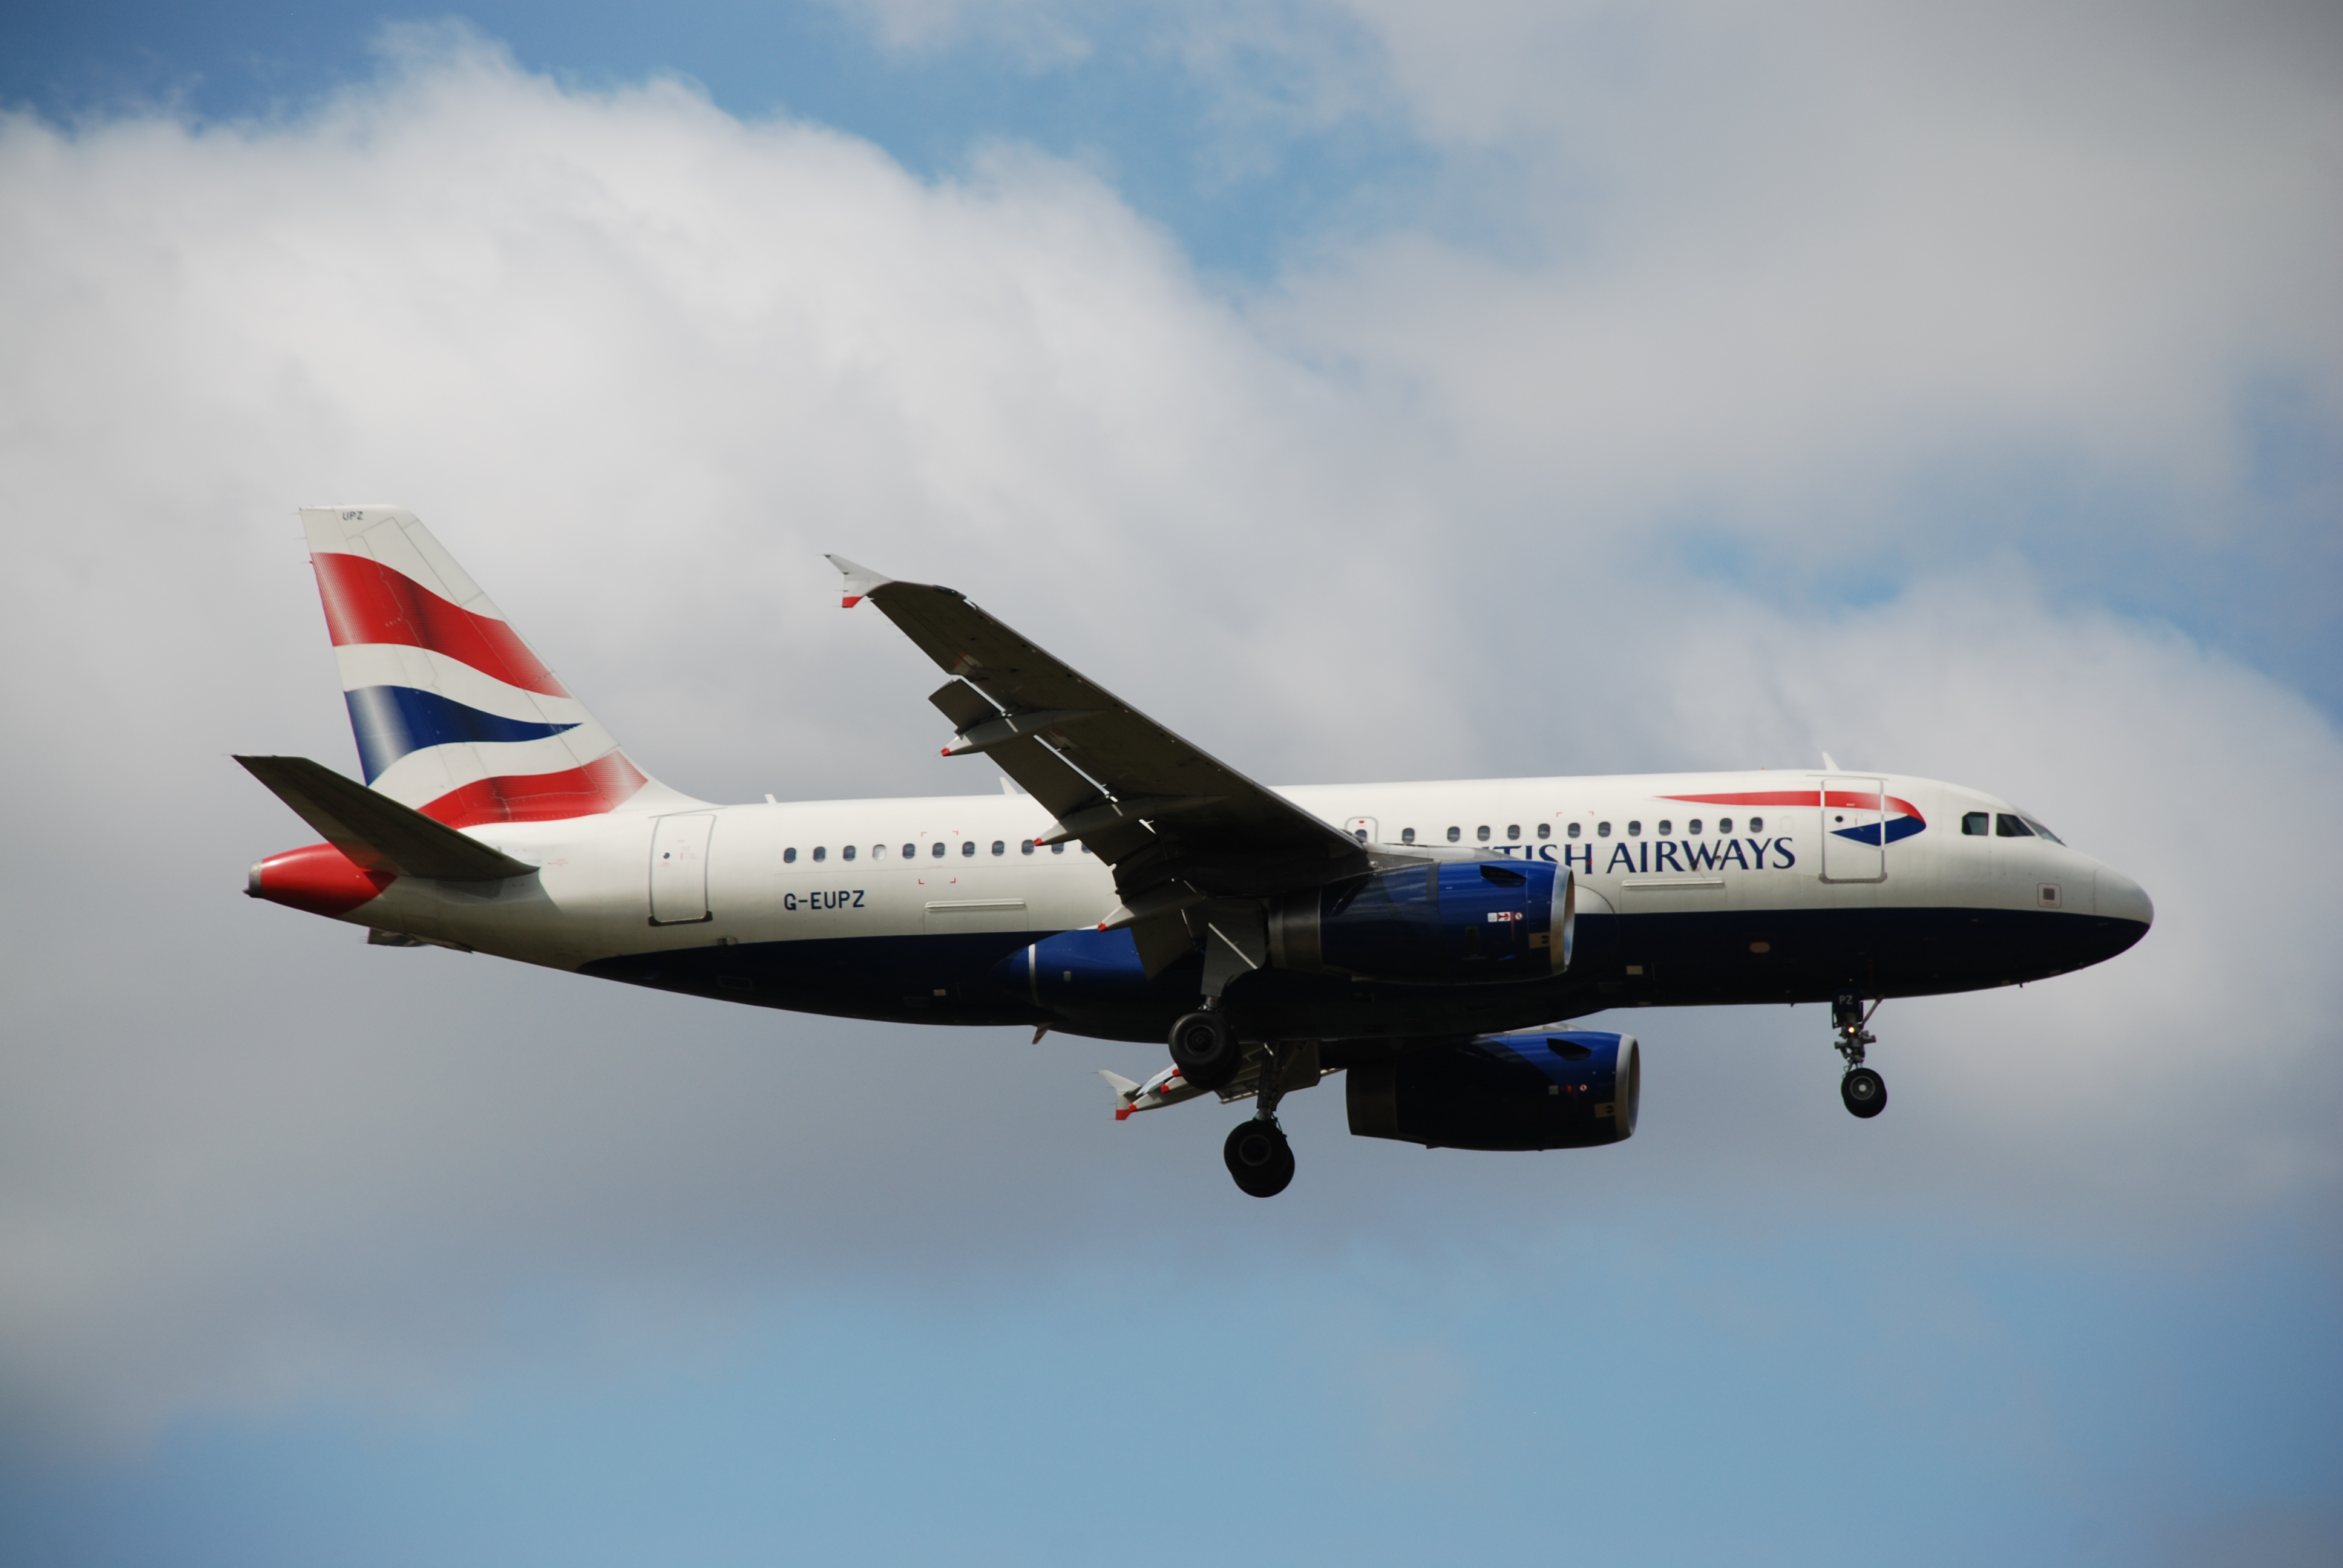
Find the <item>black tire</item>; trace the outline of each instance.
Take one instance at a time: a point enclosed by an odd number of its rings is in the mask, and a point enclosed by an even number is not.
[[[1224,1143],[1224,1162],[1240,1190],[1255,1198],[1273,1197],[1286,1189],[1294,1175],[1295,1161],[1289,1141],[1277,1123],[1254,1118],[1237,1124]]]
[[[1842,1100],[1847,1111],[1857,1118],[1867,1119],[1877,1116],[1886,1106],[1887,1093],[1884,1081],[1876,1071],[1867,1067],[1856,1067],[1847,1072],[1842,1081]]]
[[[1223,1017],[1216,1012],[1199,1010],[1181,1017],[1170,1034],[1170,1054],[1185,1080],[1203,1090],[1218,1090],[1235,1077],[1242,1063],[1242,1050]]]

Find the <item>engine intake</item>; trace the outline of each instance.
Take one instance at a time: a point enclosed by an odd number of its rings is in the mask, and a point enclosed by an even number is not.
[[[1634,1037],[1589,1030],[1492,1036],[1349,1068],[1346,1105],[1353,1134],[1436,1146],[1499,1151],[1591,1147],[1624,1141],[1634,1131],[1640,1099],[1640,1055]]]
[[[1574,935],[1575,886],[1572,871],[1542,861],[1434,862],[1355,878],[1280,900],[1270,911],[1269,934],[1272,964],[1294,970],[1337,973],[1389,981],[1444,984],[1500,982],[1544,978],[1568,969]]]

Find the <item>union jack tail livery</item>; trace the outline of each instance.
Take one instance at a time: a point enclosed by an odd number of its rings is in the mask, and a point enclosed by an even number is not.
[[[301,514],[365,777],[371,788],[451,827],[567,819],[608,812],[639,796],[652,782],[515,631],[487,596],[409,510],[391,506],[305,508]]]

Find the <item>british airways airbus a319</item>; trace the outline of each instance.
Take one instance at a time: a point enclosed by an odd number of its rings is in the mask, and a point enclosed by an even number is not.
[[[947,675],[929,699],[958,732],[945,754],[986,757],[1020,793],[717,806],[676,791],[641,771],[409,511],[353,505],[301,511],[366,783],[301,758],[236,759],[327,840],[264,859],[249,871],[250,896],[363,927],[380,946],[447,946],[718,1000],[873,1020],[1168,1041],[1170,1063],[1141,1084],[1109,1073],[1118,1118],[1208,1094],[1255,1102],[1223,1150],[1237,1186],[1256,1197],[1283,1191],[1295,1161],[1274,1112],[1282,1095],[1342,1072],[1352,1132],[1439,1147],[1520,1151],[1614,1144],[1635,1131],[1642,1074],[1633,1035],[1565,1028],[1568,1020],[1619,1007],[1828,1002],[1847,1110],[1869,1119],[1887,1102],[1867,1026],[1880,1000],[2023,983],[2101,962],[2141,940],[2153,909],[2135,881],[2066,846],[2032,814],[1963,785],[1853,770],[1554,778],[1265,789],[1162,728],[946,588],[892,580],[838,558],[849,609],[867,598]]]

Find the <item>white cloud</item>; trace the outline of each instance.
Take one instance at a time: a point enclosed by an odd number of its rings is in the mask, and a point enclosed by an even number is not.
[[[0,585],[1,704],[19,744],[0,799],[33,830],[4,893],[8,1093],[0,1096],[0,1388],[34,1429],[136,1434],[193,1407],[266,1405],[325,1391],[423,1398],[507,1340],[501,1312],[527,1291],[725,1311],[778,1277],[1015,1266],[1089,1248],[1116,1213],[1182,1193],[1161,1244],[1211,1259],[1224,1246],[1217,1116],[1188,1111],[1115,1128],[1087,1070],[1150,1052],[753,1016],[441,954],[366,950],[351,932],[235,899],[243,863],[302,834],[225,761],[233,748],[348,755],[290,507],[347,498],[412,505],[647,764],[686,789],[734,798],[991,788],[935,759],[921,664],[876,618],[840,616],[821,549],[955,583],[1239,766],[1278,779],[1805,762],[1816,749],[2015,794],[2156,893],[2163,920],[2132,958],[2045,989],[1896,1009],[1894,1112],[1849,1141],[1817,1020],[1798,1013],[1639,1016],[1656,1066],[1645,1134],[1568,1174],[1604,1212],[1711,1202],[1720,1176],[1786,1203],[1914,1208],[2052,1233],[2334,1198],[2335,1005],[2317,878],[2342,819],[2334,727],[2283,689],[2169,635],[2043,595],[2024,566],[1995,560],[1865,612],[1818,618],[1700,580],[1619,544],[1685,491],[1677,455],[1719,495],[1828,496],[1860,446],[1886,494],[1939,448],[1913,427],[1939,386],[1998,441],[2066,441],[2107,368],[2044,403],[2026,353],[1921,322],[1843,382],[1819,350],[1788,368],[1694,237],[1615,293],[1566,264],[1493,270],[1425,244],[1383,246],[1254,307],[1218,299],[1094,177],[1006,152],[960,181],[922,185],[868,146],[803,125],[741,126],[679,86],[571,94],[446,35],[306,122],[196,131],[165,120],[0,127],[0,487],[14,558]],[[1349,1143],[1331,1093],[1294,1101],[1308,1165],[1285,1210],[1292,1246],[1339,1247],[1400,1210],[1473,1194],[1496,1223],[1554,1224],[1523,1182],[1490,1197],[1485,1161]],[[2157,406],[2213,408],[2244,330],[2200,355],[2143,348],[2183,385]],[[1639,357],[1704,355],[1732,382],[1684,416]],[[2107,307],[2159,344],[2157,292]],[[1906,388],[1851,418],[1899,354]],[[2162,483],[2152,440],[2107,444]]]

